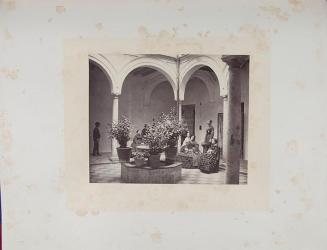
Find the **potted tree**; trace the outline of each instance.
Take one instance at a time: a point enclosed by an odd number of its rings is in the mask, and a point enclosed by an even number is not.
[[[132,128],[131,123],[127,117],[123,116],[122,117],[118,122],[114,121],[111,126],[111,137],[115,138],[118,142],[120,146],[120,147],[117,148],[117,152],[119,160],[125,162],[129,162],[131,157],[131,148],[127,147],[127,143],[130,139],[130,132]]]
[[[174,108],[172,108],[168,114],[162,113],[159,119],[165,128],[166,132],[167,140],[167,144],[165,150],[166,163],[171,163],[175,162],[177,153],[177,145],[179,136],[184,132],[185,128],[182,123],[183,122],[179,121],[178,116],[176,113]]]
[[[154,122],[147,132],[144,136],[144,142],[149,148],[149,153],[148,162],[150,167],[154,168],[158,168],[160,165],[160,155],[165,149],[167,141],[167,136],[166,129],[163,123],[159,120],[155,122]]]

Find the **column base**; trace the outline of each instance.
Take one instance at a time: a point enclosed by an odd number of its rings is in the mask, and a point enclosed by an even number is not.
[[[119,161],[119,160],[118,156],[110,156],[109,159],[111,161],[114,163],[120,162]]]

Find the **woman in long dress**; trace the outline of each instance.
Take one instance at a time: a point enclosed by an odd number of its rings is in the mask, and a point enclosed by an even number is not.
[[[211,140],[213,139],[214,135],[214,127],[212,125],[212,120],[210,120],[206,123],[208,124],[208,128],[206,129],[206,133],[204,143],[202,144],[203,148],[203,153],[206,153],[209,148],[210,148]]]
[[[218,143],[217,139],[212,139],[210,148],[207,151],[207,152],[201,155],[199,161],[199,168],[201,172],[208,173],[215,173],[219,171],[219,166],[220,156],[219,152]]]

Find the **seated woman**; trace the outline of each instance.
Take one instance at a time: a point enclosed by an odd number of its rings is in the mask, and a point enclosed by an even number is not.
[[[195,140],[195,136],[191,136],[187,141],[188,142],[183,143],[183,144],[180,151],[183,153],[200,153],[199,149],[199,145]]]
[[[177,157],[177,160],[183,162],[183,168],[197,168],[198,166],[198,160],[201,154],[200,150],[199,149],[199,144],[195,141],[195,137],[193,136],[192,135],[189,142],[181,148],[180,152]]]
[[[209,173],[215,173],[219,171],[219,152],[218,143],[217,139],[212,139],[210,148],[208,149],[206,153],[202,154],[199,159],[199,169],[202,171],[200,172]]]
[[[182,147],[187,145],[191,140],[190,136],[190,132],[188,131],[187,130],[187,134],[185,138],[184,139],[183,144],[182,142]]]

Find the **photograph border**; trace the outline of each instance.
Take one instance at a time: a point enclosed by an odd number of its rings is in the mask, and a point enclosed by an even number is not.
[[[64,42],[64,66],[63,73],[65,85],[64,93],[65,97],[65,127],[64,131],[65,161],[63,172],[63,188],[66,194],[68,207],[78,214],[95,213],[103,211],[192,211],[267,210],[269,206],[268,179],[270,156],[270,56],[268,41],[259,40],[250,36],[225,38],[189,39],[183,40],[174,39],[162,43],[155,38],[129,39],[105,39],[101,40],[85,39],[72,39]],[[89,183],[89,111],[88,94],[89,88],[88,55],[92,53],[103,53],[164,54],[169,55],[184,54],[191,54],[250,55],[249,86],[249,113],[248,136],[248,184],[242,185],[182,184],[184,185],[166,184],[141,184]]]

